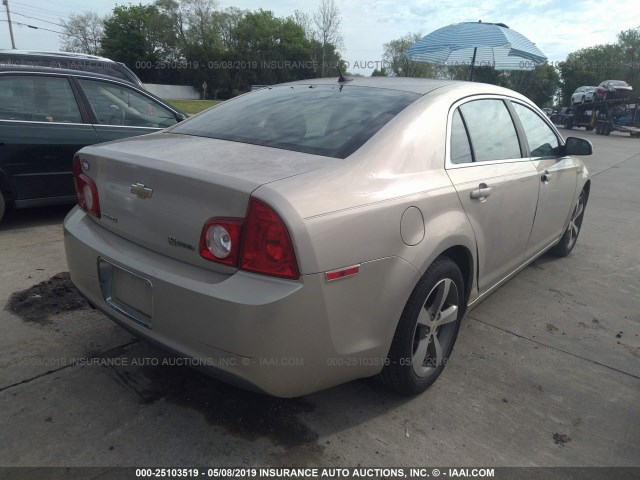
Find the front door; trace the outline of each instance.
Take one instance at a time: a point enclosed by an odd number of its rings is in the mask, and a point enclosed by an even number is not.
[[[561,236],[567,223],[575,199],[577,182],[577,171],[576,164],[572,157],[563,155],[559,140],[555,133],[545,121],[535,112],[528,107],[514,101],[512,105],[525,131],[532,163],[536,168],[539,184],[538,206],[534,223],[527,249],[527,256],[532,257],[547,247]]]

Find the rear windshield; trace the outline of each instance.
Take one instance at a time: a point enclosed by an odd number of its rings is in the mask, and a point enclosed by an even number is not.
[[[338,158],[345,158],[355,151],[398,113],[418,98],[419,94],[409,92],[354,86],[323,86],[297,85],[265,88],[224,103],[198,116],[181,123],[170,131],[175,133],[214,138],[266,146]]]
[[[610,81],[609,84],[615,86],[628,86],[628,85],[625,81],[613,80],[614,81]]]

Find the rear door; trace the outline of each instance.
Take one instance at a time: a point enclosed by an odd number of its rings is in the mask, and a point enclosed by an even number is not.
[[[527,158],[523,158],[523,150],[505,100],[495,97],[470,100],[454,106],[450,121],[449,153],[447,160],[447,171],[475,233],[478,250],[478,282],[480,293],[486,292],[524,262],[526,249],[535,216],[539,185],[537,170]]]
[[[0,170],[4,175],[11,190],[12,199],[17,207],[74,201],[75,194],[72,176],[72,160],[75,152],[84,146],[96,143],[98,138],[92,126],[84,123],[83,114],[68,78],[63,75],[37,74],[7,74],[0,75]]]
[[[95,129],[101,142],[109,141],[134,136],[146,134],[174,125],[177,121],[176,114],[154,99],[135,89],[118,82],[77,77],[76,81],[87,103]]]

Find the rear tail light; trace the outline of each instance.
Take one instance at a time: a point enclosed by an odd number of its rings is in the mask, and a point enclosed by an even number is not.
[[[101,216],[97,186],[93,180],[83,173],[82,163],[78,154],[76,154],[73,159],[73,177],[79,206],[88,213],[100,219]]]
[[[270,207],[256,199],[252,198],[249,204],[239,268],[263,274],[293,279],[299,278],[297,262],[290,237],[285,226],[279,217]]]
[[[254,198],[250,198],[246,219],[214,218],[207,221],[202,231],[199,251],[203,258],[251,272],[290,279],[299,279],[299,272],[296,258],[291,239],[285,225],[280,218],[269,206]]]

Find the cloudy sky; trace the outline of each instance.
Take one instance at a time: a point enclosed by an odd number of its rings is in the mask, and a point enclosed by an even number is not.
[[[626,29],[640,27],[640,8],[636,0],[617,0],[610,2],[599,0],[510,0],[475,1],[457,0],[445,2],[418,0],[373,0],[367,3],[360,0],[341,0],[336,2],[342,14],[342,30],[344,38],[343,56],[351,65],[350,72],[366,74],[370,73],[370,68],[359,69],[354,67],[356,63],[360,64],[380,61],[384,43],[412,32],[426,34],[447,24],[468,21],[501,22],[518,31],[535,43],[551,61],[563,61],[568,53],[594,44],[615,42],[617,33]],[[59,50],[58,34],[43,29],[59,31],[60,18],[65,18],[72,13],[80,13],[89,9],[102,15],[108,14],[117,3],[152,3],[148,0],[132,2],[109,0],[9,0],[17,49]],[[290,16],[296,9],[311,13],[317,5],[317,1],[274,0],[267,2],[252,0],[219,0],[220,8],[234,6],[245,9],[269,9],[279,16]],[[0,10],[0,48],[11,48],[5,10]],[[25,25],[38,26],[38,31]]]

